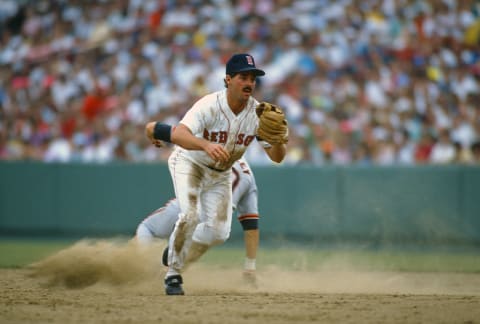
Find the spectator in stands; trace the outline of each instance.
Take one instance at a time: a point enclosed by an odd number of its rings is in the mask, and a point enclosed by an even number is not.
[[[291,126],[291,141],[285,164],[396,164],[459,163],[459,152],[468,152],[480,136],[480,111],[478,107],[480,88],[480,3],[476,1],[443,0],[334,1],[243,1],[218,3],[209,1],[105,0],[101,3],[72,0],[30,1],[2,0],[0,6],[0,159],[51,160],[52,152],[72,152],[54,160],[99,161],[119,160],[132,161],[154,161],[168,156],[168,150],[153,150],[134,134],[148,120],[161,120],[174,125],[184,113],[187,103],[220,86],[222,71],[218,69],[233,52],[250,51],[259,62],[269,62],[267,76],[258,87],[262,97],[284,107]],[[268,163],[255,149],[249,155],[252,165]],[[100,144],[103,158],[90,158]],[[426,131],[438,138],[425,138]],[[442,135],[444,131],[449,133],[450,142]]]
[[[438,139],[433,146],[431,151],[430,158],[430,162],[433,164],[448,164],[454,162],[456,151],[455,146],[450,137],[450,132],[446,129],[442,129],[438,135]]]
[[[471,146],[471,154],[472,160],[471,158],[472,163],[476,164],[480,164],[480,141],[475,141]]]

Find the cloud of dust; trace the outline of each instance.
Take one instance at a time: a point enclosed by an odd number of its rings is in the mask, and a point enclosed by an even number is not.
[[[352,260],[342,255],[331,255],[319,267],[311,268],[308,263],[308,256],[299,252],[298,258],[287,265],[258,263],[257,267],[256,284],[246,283],[242,275],[243,271],[241,266],[221,266],[204,263],[200,260],[186,269],[183,274],[186,295],[273,293],[364,294],[468,294],[480,295],[480,288],[466,287],[465,282],[471,282],[472,278],[465,281],[465,274],[439,273],[415,273],[358,269]],[[161,263],[161,256],[166,243],[162,241],[146,246],[139,246],[135,241],[121,242],[110,240],[99,240],[95,241],[83,240],[28,267],[32,277],[46,279],[46,286],[59,286],[71,289],[77,289],[89,287],[108,290],[126,288],[130,293],[139,292],[163,293],[163,278],[166,269]],[[480,287],[480,275],[472,279],[477,281],[476,287]]]
[[[81,288],[93,285],[97,283],[104,283],[116,286],[150,280],[158,276],[159,271],[163,270],[161,263],[161,258],[166,242],[161,241],[153,243],[148,246],[139,245],[135,240],[126,241],[110,240],[82,240],[75,244],[29,266],[31,277],[44,278],[48,286],[64,286],[68,288]]]
[[[200,264],[193,267],[184,274],[185,289],[189,289],[197,293],[207,292],[214,290],[220,293],[246,292],[287,293],[391,293],[412,292],[414,287],[405,277],[398,273],[386,273],[343,271],[323,271],[287,270],[275,265],[268,266],[261,270],[257,271],[256,286],[248,285],[243,281],[241,269],[231,269],[207,267]]]
[[[268,266],[257,273],[256,287],[244,283],[240,269],[232,269],[205,267],[200,263],[184,274],[184,289],[188,295],[221,294],[238,294],[265,293],[269,294],[284,293],[346,294],[411,294],[424,295],[439,294],[450,295],[463,294],[480,295],[480,288],[469,283],[475,282],[480,283],[480,275],[470,279],[464,274],[440,273],[379,272],[369,271],[330,271],[322,270],[312,271],[283,269],[277,266]]]
[[[282,257],[283,263],[275,259],[268,263],[260,258],[257,263],[257,279],[255,288],[245,284],[242,279],[242,268],[236,268],[207,265],[200,263],[196,264],[184,274],[184,288],[188,294],[201,294],[213,291],[220,293],[307,293],[330,294],[444,294],[448,295],[461,294],[480,295],[480,286],[465,284],[472,281],[480,283],[480,276],[471,276],[467,274],[442,272],[413,272],[386,270],[390,268],[387,264],[381,265],[377,262],[370,264],[368,257],[365,261],[361,257],[340,251],[326,254],[322,260],[312,260],[312,255],[308,251],[300,249],[292,254],[292,258],[287,265]]]

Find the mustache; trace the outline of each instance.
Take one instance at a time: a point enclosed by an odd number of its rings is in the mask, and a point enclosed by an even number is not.
[[[247,86],[243,88],[243,91],[248,91],[252,92],[253,91],[252,87],[248,86]]]

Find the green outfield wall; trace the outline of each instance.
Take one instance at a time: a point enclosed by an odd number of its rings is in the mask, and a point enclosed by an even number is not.
[[[253,167],[259,190],[262,240],[306,240],[320,242],[367,242],[377,244],[403,242],[435,242],[480,244],[480,167],[451,166],[445,167]],[[173,197],[173,188],[166,164],[116,164],[98,165],[76,164],[47,164],[31,162],[0,162],[0,234],[8,235],[27,234],[99,236],[110,235],[133,235],[137,224],[152,211]],[[232,228],[232,240],[241,238],[241,229],[235,219]]]

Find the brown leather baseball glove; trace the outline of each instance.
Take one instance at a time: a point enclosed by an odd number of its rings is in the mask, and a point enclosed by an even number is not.
[[[257,130],[257,135],[260,139],[265,141],[273,145],[278,144],[286,144],[288,141],[288,124],[283,111],[281,108],[273,104],[266,102],[262,102],[257,105],[256,110],[257,115],[259,118],[259,126]]]

